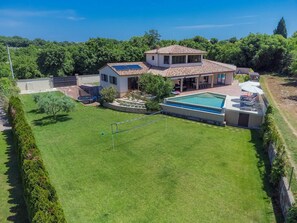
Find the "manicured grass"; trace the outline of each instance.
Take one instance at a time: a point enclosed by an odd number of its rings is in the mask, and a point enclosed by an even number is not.
[[[36,114],[32,96],[28,95],[22,97],[27,113],[27,117],[31,123],[47,169],[53,184],[56,188],[68,222],[271,222],[275,221],[268,187],[265,181],[265,172],[263,156],[257,132],[229,127],[223,128],[175,118],[166,118],[145,127],[139,128],[133,131],[124,132],[115,136],[115,148],[112,147],[110,123],[138,117],[141,115],[122,113],[106,109],[91,107],[87,107],[77,104],[76,111],[71,113],[68,118],[61,117],[60,122],[50,125],[44,114]]]
[[[15,150],[11,147],[12,139],[11,130],[5,130],[4,132],[0,132],[0,222],[18,222],[22,223],[27,222],[27,216],[26,209],[23,197],[21,182],[20,176],[18,170],[17,156]]]

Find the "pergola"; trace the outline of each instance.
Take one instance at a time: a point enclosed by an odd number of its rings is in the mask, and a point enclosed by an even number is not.
[[[179,80],[180,82],[180,92],[183,92],[184,79],[191,78],[195,78],[195,85],[197,91],[199,89],[199,85],[203,85],[199,83],[201,82],[200,81],[202,77],[211,77],[211,81],[210,85],[212,89],[214,85],[214,74],[201,74],[199,75],[195,75],[179,77],[174,77],[170,79],[175,80]]]

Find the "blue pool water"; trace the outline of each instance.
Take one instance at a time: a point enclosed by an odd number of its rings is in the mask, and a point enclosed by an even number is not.
[[[177,102],[176,104],[184,105],[188,105],[188,106],[192,105],[196,105],[204,107],[217,108],[221,109],[224,105],[225,100],[225,96],[221,95],[214,94],[210,93],[199,93],[201,94],[196,94],[192,95],[182,96],[168,99],[167,102],[170,103]]]
[[[190,109],[198,111],[210,112],[211,113],[220,114],[222,113],[222,109],[220,108],[216,108],[218,109],[214,108],[204,107],[195,105],[185,104],[180,103],[172,102],[167,101],[166,104],[170,106],[173,106],[181,108]]]

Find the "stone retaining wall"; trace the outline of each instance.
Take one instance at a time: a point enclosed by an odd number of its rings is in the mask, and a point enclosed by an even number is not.
[[[149,112],[145,109],[139,108],[123,107],[125,106],[118,105],[111,103],[103,103],[103,106],[111,109],[124,112],[133,113],[145,114],[149,114],[152,112]]]

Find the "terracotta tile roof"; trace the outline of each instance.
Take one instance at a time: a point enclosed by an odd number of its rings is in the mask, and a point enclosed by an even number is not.
[[[157,54],[155,53],[164,54],[206,54],[206,52],[204,51],[190,48],[178,45],[172,45],[170,46],[157,49],[150,50],[145,52],[145,54]]]
[[[191,76],[205,74],[220,73],[231,72],[235,72],[236,68],[235,66],[228,64],[221,63],[204,59],[202,65],[198,66],[191,66],[177,67],[165,68],[155,67],[151,67],[148,72],[150,72],[154,74],[159,74],[165,77],[174,77]]]
[[[130,76],[137,75],[145,73],[147,73],[151,65],[148,64],[143,62],[122,62],[120,63],[107,63],[107,67],[108,66],[119,75],[122,76]],[[120,65],[138,65],[143,69],[135,70],[124,70],[120,71],[115,69],[113,66],[117,66]]]
[[[165,77],[173,77],[192,76],[196,75],[216,73],[235,72],[236,68],[236,66],[228,64],[218,62],[204,59],[202,65],[198,65],[192,66],[187,65],[182,67],[171,67],[167,68],[163,67],[155,67],[143,62],[139,62],[117,63],[108,63],[107,65],[119,75],[122,76],[129,76],[140,75],[146,73],[152,73],[157,75],[158,74]],[[142,69],[138,70],[129,70],[119,71],[112,67],[114,66],[119,65],[133,65],[131,64],[136,64],[142,67]]]

